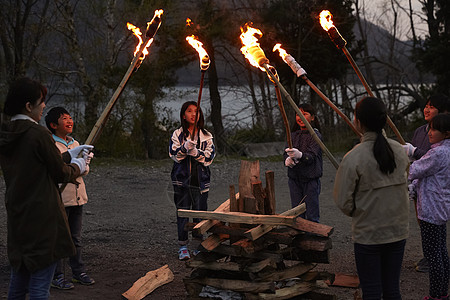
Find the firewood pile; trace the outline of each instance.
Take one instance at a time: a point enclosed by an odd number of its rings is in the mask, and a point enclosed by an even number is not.
[[[329,263],[329,252],[332,246],[330,236],[333,231],[332,227],[322,224],[311,222],[297,216],[307,209],[303,204],[277,215],[275,209],[274,173],[270,171],[265,172],[266,186],[264,187],[259,179],[260,175],[259,162],[242,161],[239,179],[239,192],[235,193],[235,187],[230,185],[230,198],[224,202],[214,211],[202,211],[178,210],[179,216],[200,218],[204,220],[197,224],[189,223],[188,229],[208,237],[201,244],[199,253],[191,258],[186,264],[192,271],[189,277],[183,279],[190,299],[212,298],[234,299],[337,299],[334,295],[321,292],[321,288],[327,288],[325,281],[334,282],[333,274],[314,271],[315,266],[320,263]]]

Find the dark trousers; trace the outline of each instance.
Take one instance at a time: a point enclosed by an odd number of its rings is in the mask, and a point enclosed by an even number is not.
[[[292,207],[297,207],[305,196],[304,202],[306,205],[306,212],[299,216],[303,218],[318,223],[320,218],[319,200],[319,196],[321,187],[320,179],[313,179],[308,181],[304,181],[292,178],[288,178],[288,184],[290,192],[291,202]]]
[[[78,275],[81,273],[85,272],[84,264],[81,257],[82,247],[81,238],[82,222],[83,206],[69,206],[65,208],[67,216],[72,239],[76,249],[76,255],[69,258],[69,264],[71,268],[73,274]],[[60,274],[64,274],[64,260],[58,260],[55,272],[55,277]]]
[[[199,187],[188,187],[174,186],[174,201],[177,209],[187,209],[207,211],[207,206],[208,192],[200,193]],[[180,245],[186,245],[188,242],[188,233],[185,229],[186,224],[188,223],[189,218],[180,217],[179,218],[177,214],[177,219],[178,241]],[[202,220],[196,218],[192,220],[195,222],[199,222]]]
[[[356,265],[364,300],[387,299],[397,300],[401,298],[399,285],[401,268],[406,240],[402,240],[397,242],[392,243],[372,245],[354,244],[354,249]]]
[[[446,229],[446,224],[442,225],[436,225],[420,220],[419,219],[420,230],[421,228],[422,245],[424,256],[427,258],[429,266],[429,292],[431,297],[438,298],[442,296],[446,296],[448,294],[449,272],[449,261],[446,238],[447,234]]]

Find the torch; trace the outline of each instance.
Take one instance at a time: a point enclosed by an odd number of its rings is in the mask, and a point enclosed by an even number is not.
[[[139,41],[134,53],[134,57],[128,69],[104,110],[92,129],[88,137],[85,142],[85,144],[93,145],[99,137],[114,106],[125,87],[133,72],[137,71],[140,65],[148,53],[148,48],[153,41],[153,38],[160,26],[161,22],[161,16],[164,10],[160,10],[156,10],[151,21],[147,23],[147,26],[144,39],[142,39],[140,29],[129,23],[127,25],[128,29],[133,31],[136,37],[138,37]],[[64,190],[67,184],[63,184],[60,188],[60,193]],[[140,46],[145,45],[144,48]]]
[[[191,135],[191,139],[193,140],[195,136],[197,126],[198,116],[198,112],[200,109],[200,105],[201,99],[204,80],[204,76],[210,64],[210,60],[209,56],[206,51],[203,47],[203,44],[193,35],[186,37],[186,39],[191,46],[198,52],[200,63],[201,75],[199,93],[197,103],[197,108],[195,118],[194,127],[193,131]]]
[[[243,45],[241,51],[248,60],[250,64],[266,72],[269,77],[281,90],[293,108],[307,128],[311,135],[331,161],[335,168],[338,168],[339,164],[317,135],[311,126],[297,106],[294,101],[286,90],[272,71],[273,67],[268,65],[269,61],[266,57],[263,51],[259,46],[258,39],[253,35],[257,34],[262,37],[261,31],[251,27],[246,24],[246,31],[241,28],[242,33],[240,37]]]
[[[359,137],[363,136],[356,128],[347,116],[337,107],[318,89],[316,85],[309,80],[306,75],[306,71],[297,63],[297,61],[282,48],[281,49],[281,44],[276,44],[273,49],[274,53],[277,49],[282,60],[290,66],[292,70],[297,76],[302,78],[333,110],[344,120]]]
[[[340,34],[336,27],[334,25],[332,19],[332,14],[328,10],[324,10],[319,14],[320,23],[322,27],[328,34],[330,38],[336,46],[337,48],[342,50],[352,66],[357,75],[370,97],[375,97],[372,91],[353,58],[349,52],[346,47],[347,42]],[[404,140],[397,128],[388,115],[387,116],[387,122],[397,137],[401,144],[405,144]]]

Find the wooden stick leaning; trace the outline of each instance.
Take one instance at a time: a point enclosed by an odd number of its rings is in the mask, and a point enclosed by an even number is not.
[[[285,96],[295,111],[307,128],[307,129],[316,142],[318,143],[322,150],[327,156],[336,169],[339,167],[339,163],[337,161],[328,149],[317,135],[312,127],[303,115],[299,109],[297,105],[289,94],[284,87],[272,72],[269,68],[267,62],[261,65],[266,71],[267,73],[278,86]]]

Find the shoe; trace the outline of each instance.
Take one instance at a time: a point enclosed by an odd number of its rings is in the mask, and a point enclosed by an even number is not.
[[[51,283],[51,287],[63,290],[67,290],[75,288],[74,287],[73,283],[64,279],[64,274],[60,274],[53,278],[53,279]]]
[[[179,256],[179,260],[186,260],[190,259],[190,255],[188,250],[186,246],[182,246],[182,248],[181,246],[178,252]]]
[[[429,272],[429,268],[428,261],[426,258],[422,258],[416,265],[415,269],[417,272],[421,272],[425,273]]]
[[[95,280],[91,278],[85,273],[84,272],[77,275],[73,274],[72,278],[72,282],[77,283],[79,283],[83,285],[91,285],[95,283]]]

